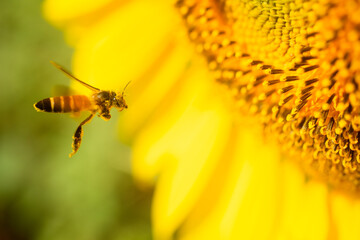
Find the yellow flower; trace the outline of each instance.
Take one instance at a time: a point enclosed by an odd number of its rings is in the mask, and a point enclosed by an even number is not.
[[[356,0],[282,1],[226,1],[186,0],[177,2],[136,0],[130,1],[74,1],[46,0],[44,10],[47,19],[64,30],[68,41],[75,49],[73,66],[75,75],[100,88],[121,89],[128,81],[132,81],[127,91],[128,110],[121,113],[119,127],[121,138],[133,146],[133,173],[140,186],[155,186],[152,211],[154,239],[236,239],[360,239],[359,225],[360,201],[356,195],[359,189],[359,151],[358,142],[360,97],[359,92],[359,43],[360,5]],[[204,58],[195,54],[194,50],[199,51]]]

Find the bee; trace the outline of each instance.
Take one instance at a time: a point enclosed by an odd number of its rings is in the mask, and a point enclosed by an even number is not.
[[[89,111],[90,115],[84,120],[80,124],[77,128],[73,136],[72,151],[69,155],[70,158],[77,152],[81,144],[83,133],[83,126],[91,121],[96,114],[101,118],[107,121],[111,118],[110,110],[113,107],[121,111],[124,109],[128,108],[124,98],[124,93],[126,88],[130,82],[128,82],[121,93],[113,91],[99,89],[84,82],[75,77],[61,66],[54,62],[50,61],[52,64],[70,78],[75,80],[92,91],[94,93],[90,96],[82,95],[60,96],[46,98],[35,103],[34,108],[39,112],[64,113],[77,113],[83,111]]]

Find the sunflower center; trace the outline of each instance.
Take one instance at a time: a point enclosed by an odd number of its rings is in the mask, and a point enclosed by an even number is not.
[[[266,133],[276,134],[285,151],[297,159],[307,172],[322,178],[334,186],[351,191],[360,190],[360,149],[359,145],[360,117],[359,113],[360,101],[360,41],[360,5],[357,1],[325,0],[312,1],[298,0],[271,0],[267,1],[251,0],[247,1],[233,0],[214,1],[208,0],[179,0],[177,5],[187,27],[190,39],[195,43],[196,49],[206,57],[210,68],[219,82],[227,85],[235,93],[235,101],[244,109],[262,119]]]

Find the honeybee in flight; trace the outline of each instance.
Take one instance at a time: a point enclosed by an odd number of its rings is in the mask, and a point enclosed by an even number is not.
[[[120,111],[128,107],[124,98],[124,92],[129,83],[127,83],[122,92],[118,92],[105,90],[101,90],[86,83],[80,80],[67,71],[63,67],[52,61],[51,62],[52,64],[70,78],[77,81],[94,92],[91,96],[81,95],[61,96],[46,98],[34,104],[34,108],[39,112],[68,113],[75,113],[83,111],[89,111],[90,115],[80,123],[73,136],[72,151],[69,155],[70,158],[77,152],[80,146],[83,134],[82,126],[91,121],[97,112],[98,116],[105,120],[109,120],[111,118],[110,111],[112,107],[116,108]]]

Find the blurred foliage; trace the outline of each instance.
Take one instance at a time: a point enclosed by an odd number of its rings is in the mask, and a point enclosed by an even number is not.
[[[0,102],[0,183],[0,239],[78,239],[150,239],[150,203],[151,193],[137,190],[130,175],[130,149],[119,142],[115,132],[118,113],[114,112],[112,121],[105,122],[98,118],[84,128],[84,139],[79,152],[69,160],[68,155],[71,151],[71,137],[81,119],[73,119],[64,114],[37,113],[32,106],[38,100],[51,96],[53,86],[60,84],[68,84],[69,80],[59,71],[49,64],[49,60],[55,60],[69,69],[72,51],[64,42],[62,34],[44,21],[41,15],[41,1],[8,0],[0,2]]]

